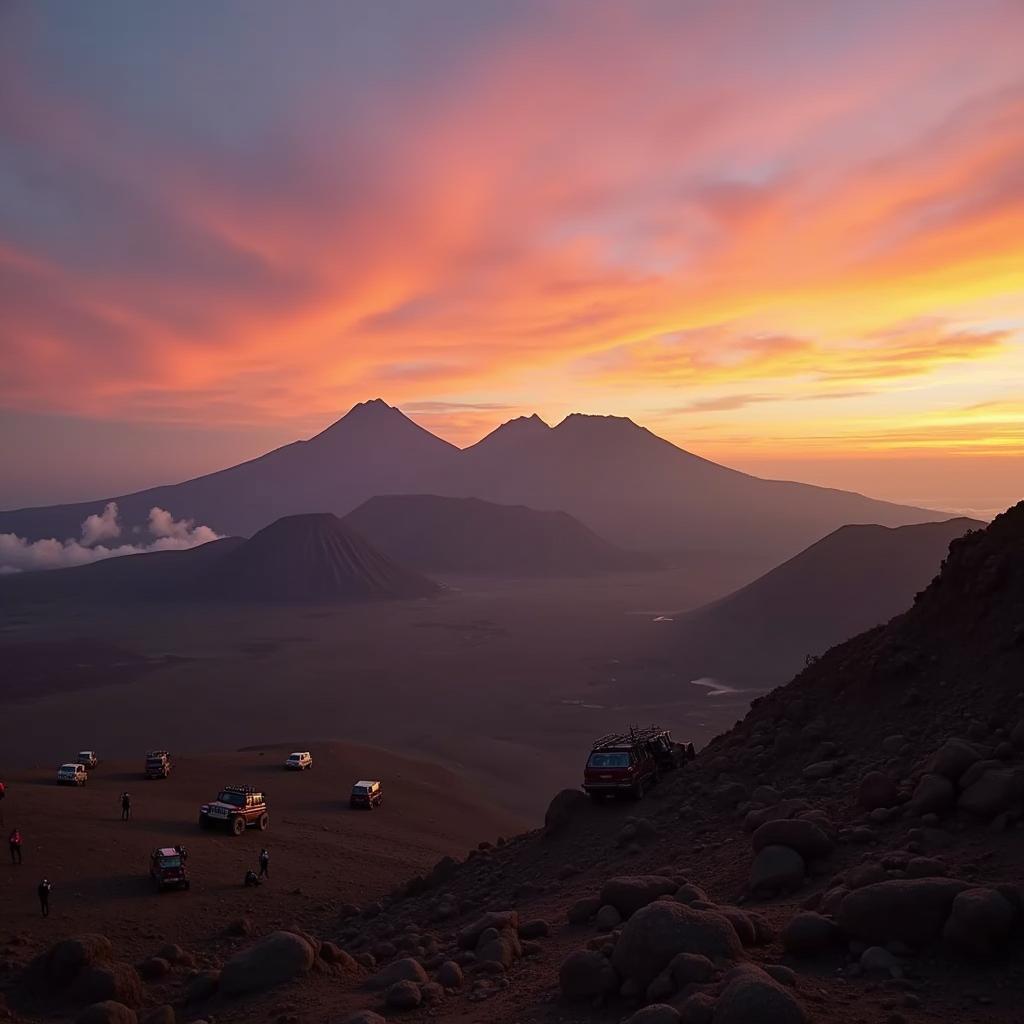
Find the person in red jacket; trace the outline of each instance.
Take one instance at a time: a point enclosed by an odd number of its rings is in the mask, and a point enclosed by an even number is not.
[[[12,864],[16,864],[20,865],[22,862],[22,835],[16,827],[11,833],[9,837],[9,846]]]

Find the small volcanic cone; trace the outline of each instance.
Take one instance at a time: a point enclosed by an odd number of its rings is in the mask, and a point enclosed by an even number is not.
[[[372,546],[331,513],[313,513],[283,517],[258,532],[249,540],[217,562],[202,582],[203,595],[232,600],[292,603],[328,603],[423,597],[437,593],[441,588],[426,577],[395,562]]]

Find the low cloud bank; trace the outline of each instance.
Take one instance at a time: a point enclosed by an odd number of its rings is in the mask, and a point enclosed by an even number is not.
[[[156,551],[189,549],[222,537],[206,525],[196,526],[191,519],[175,520],[170,512],[158,507],[151,508],[146,529],[153,539],[146,544],[132,543],[109,546],[105,543],[119,538],[122,533],[117,502],[109,502],[101,513],[89,515],[80,525],[80,539],[68,538],[62,541],[53,538],[31,541],[12,533],[0,534],[0,574],[52,569],[81,565],[109,558]]]

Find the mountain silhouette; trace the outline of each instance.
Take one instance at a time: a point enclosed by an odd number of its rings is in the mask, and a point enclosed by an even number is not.
[[[963,517],[946,521],[891,528],[868,525],[842,527],[743,588],[711,604],[676,617],[673,658],[684,681],[705,677],[730,685],[764,688],[783,682],[801,669],[808,655],[817,656],[843,640],[885,622],[909,606],[915,596],[937,573],[952,541],[986,524]]]
[[[374,497],[345,517],[344,522],[368,539],[371,543],[404,564],[426,570],[503,575],[546,576],[572,576],[627,569],[651,568],[655,564],[650,556],[628,552],[607,542],[566,512],[542,511],[516,505],[502,505],[473,498],[448,498],[431,494]]]
[[[283,516],[323,509],[343,516],[374,496],[388,494],[435,494],[567,512],[613,544],[627,548],[678,553],[720,551],[747,558],[754,571],[763,571],[843,524],[870,523],[891,526],[935,520],[936,513],[874,500],[854,493],[791,482],[764,480],[723,467],[685,451],[625,418],[572,414],[552,428],[535,416],[513,420],[463,451],[420,427],[379,399],[358,405],[329,428],[307,441],[298,441],[240,465],[180,483],[95,501],[0,513],[0,530],[31,539],[76,536],[83,518],[116,499],[124,524],[143,525],[154,504],[228,534],[250,535]]]

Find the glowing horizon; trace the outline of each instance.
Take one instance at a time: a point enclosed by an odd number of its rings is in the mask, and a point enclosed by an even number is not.
[[[9,488],[0,508],[45,491],[50,474],[79,472],[87,437],[98,494],[127,490],[138,478],[139,443],[115,432],[147,437],[149,483],[208,471],[317,430],[353,404],[379,394],[435,433],[464,447],[512,416],[536,412],[551,423],[574,411],[622,414],[695,453],[748,470],[806,463],[809,477],[910,502],[890,466],[905,464],[917,490],[948,494],[942,506],[987,508],[1013,491],[1005,478],[1024,441],[1024,7],[1009,0],[836,3],[488,2],[374,6],[310,1],[299,18],[270,3],[185,4],[159,11],[111,0],[81,6],[11,2],[0,16],[0,427],[17,441],[0,460]]]

